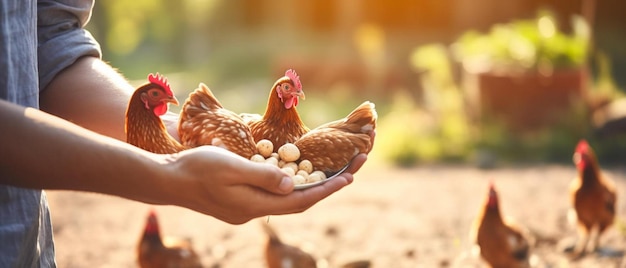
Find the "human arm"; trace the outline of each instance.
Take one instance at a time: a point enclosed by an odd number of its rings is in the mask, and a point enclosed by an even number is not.
[[[301,212],[353,181],[352,173],[345,173],[321,186],[302,191],[293,191],[293,183],[289,178],[284,182],[285,175],[278,168],[249,161],[217,147],[203,146],[172,155],[159,155],[150,153],[120,141],[94,133],[62,119],[34,109],[21,107],[2,100],[0,104],[0,121],[8,126],[0,133],[0,147],[4,149],[0,159],[0,183],[29,188],[76,190],[103,193],[148,203],[182,206],[217,218],[230,223],[239,224],[261,216]],[[359,155],[349,172],[356,172],[366,159],[366,155]]]
[[[57,75],[40,94],[40,109],[44,111],[63,118],[88,129],[120,140],[125,141],[124,125],[123,125],[126,107],[134,89],[122,76],[108,65],[97,58],[87,56],[80,59]]]

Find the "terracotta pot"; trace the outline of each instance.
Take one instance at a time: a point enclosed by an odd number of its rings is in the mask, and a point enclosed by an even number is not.
[[[574,70],[562,70],[556,71],[550,76],[545,76],[538,74],[505,75],[489,73],[478,74],[478,85],[480,106],[482,118],[488,118],[502,121],[505,125],[515,130],[530,130],[540,128],[556,122],[572,108],[573,101],[581,99],[587,82],[587,72],[581,68]]]

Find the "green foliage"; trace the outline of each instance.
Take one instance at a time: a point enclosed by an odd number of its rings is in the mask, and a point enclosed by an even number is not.
[[[590,35],[590,27],[582,17],[576,15],[572,19],[573,34],[568,35],[559,30],[553,14],[546,10],[538,12],[535,19],[517,20],[502,24],[494,24],[488,33],[483,34],[475,31],[469,31],[458,38],[452,47],[456,58],[469,70],[474,72],[493,71],[511,71],[515,72],[536,71],[548,73],[557,68],[570,68],[579,67],[586,61]]]
[[[573,109],[562,115],[562,120],[552,126],[530,132],[517,132],[509,129],[499,122],[487,119],[480,122],[471,121],[467,114],[466,93],[452,78],[451,61],[446,46],[439,44],[428,44],[416,48],[409,59],[414,69],[426,72],[422,77],[423,97],[420,103],[403,94],[397,95],[389,105],[392,109],[379,119],[377,147],[384,149],[383,156],[386,160],[401,166],[414,165],[419,162],[475,160],[481,166],[491,166],[495,163],[545,162],[570,163],[573,149],[580,138],[585,138],[592,144],[602,163],[611,163],[626,156],[626,141],[625,137],[601,138],[594,136],[587,109],[582,102],[575,104]],[[585,21],[578,17],[573,19],[573,34],[569,36],[559,32],[551,14],[541,11],[536,19],[515,21],[507,24],[494,25],[488,35],[471,31],[460,37],[452,47],[453,53],[463,61],[464,66],[472,71],[486,71],[495,69],[517,72],[537,72],[548,74],[555,68],[570,68],[579,67],[586,62],[589,28]],[[601,77],[599,84],[605,96],[614,91],[608,77]],[[602,75],[610,73],[610,62],[600,60]]]
[[[383,155],[386,160],[401,166],[409,166],[420,162],[447,161],[461,161],[467,159],[472,147],[471,129],[466,116],[463,95],[452,79],[450,62],[445,47],[438,44],[430,44],[415,49],[410,59],[412,66],[419,70],[427,70],[422,77],[423,93],[423,100],[419,103],[404,92],[398,92],[388,106],[391,107],[389,112],[380,117],[378,126],[376,146],[384,149]]]

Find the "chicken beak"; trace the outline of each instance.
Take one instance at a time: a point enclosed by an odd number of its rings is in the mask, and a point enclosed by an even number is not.
[[[170,98],[165,99],[166,103],[171,103],[178,106],[179,104],[179,103],[175,96],[171,96]]]
[[[575,154],[574,152],[573,159],[574,164],[578,164],[582,159],[581,154],[577,152]]]
[[[305,96],[304,91],[301,90],[297,92],[297,93],[295,94],[303,100],[305,100]]]

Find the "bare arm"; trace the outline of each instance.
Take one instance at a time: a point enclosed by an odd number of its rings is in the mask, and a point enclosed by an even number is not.
[[[124,118],[127,104],[134,90],[127,80],[107,64],[95,57],[83,57],[56,76],[40,95],[40,109],[63,118],[79,125],[97,132],[120,140],[125,141],[124,124]]]
[[[124,118],[129,97],[133,89],[125,79],[107,64],[96,58],[84,57],[58,75],[47,87],[40,97],[41,108],[59,117],[34,109],[27,108],[0,101],[0,121],[8,128],[0,132],[0,146],[3,150],[0,160],[0,183],[32,188],[49,189],[80,190],[108,194],[148,203],[176,205],[192,209],[231,223],[242,223],[259,216],[301,212],[351,182],[354,174],[368,158],[365,154],[359,155],[348,171],[335,179],[320,186],[303,191],[293,191],[293,183],[278,168],[251,162],[225,150],[210,146],[192,149],[173,155],[158,155],[147,152],[125,143]],[[175,133],[175,120],[172,124]]]
[[[0,132],[0,146],[3,150],[0,159],[0,183],[23,187],[88,191],[114,195],[147,203],[176,205],[189,208],[231,223],[239,224],[264,215],[294,213],[303,211],[327,196],[350,183],[353,179],[352,173],[347,173],[320,186],[303,191],[293,191],[293,183],[277,168],[269,165],[254,163],[227,151],[213,146],[206,146],[188,150],[176,155],[156,155],[117,140],[91,132],[67,121],[32,108],[26,108],[0,100],[0,120],[7,127]],[[367,158],[363,153],[349,172],[356,172]]]

